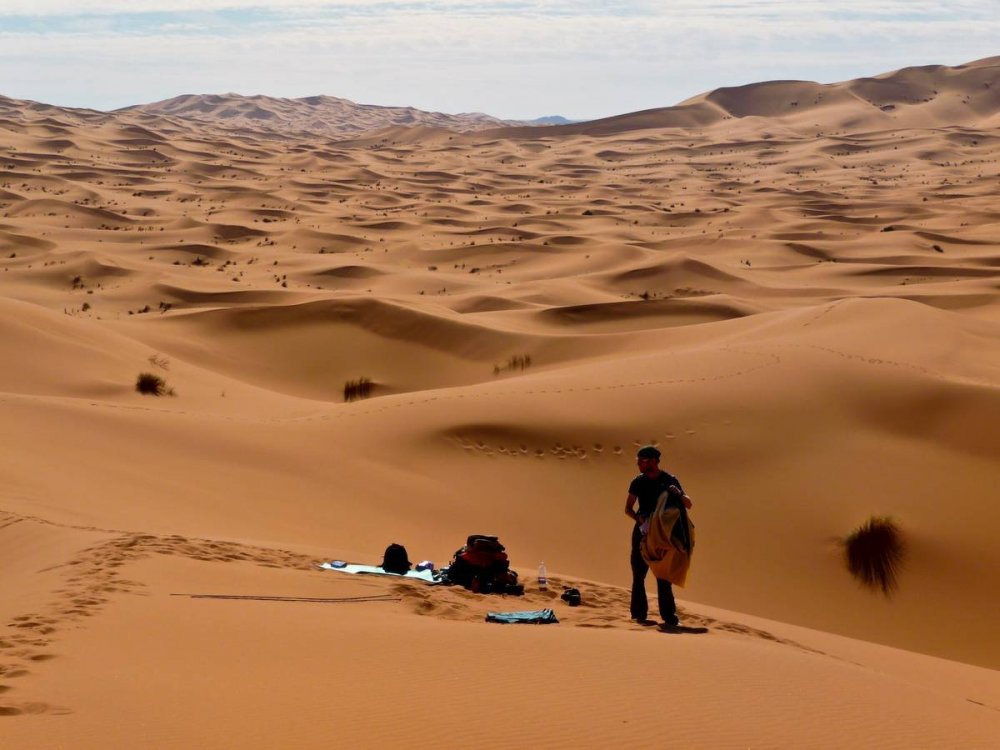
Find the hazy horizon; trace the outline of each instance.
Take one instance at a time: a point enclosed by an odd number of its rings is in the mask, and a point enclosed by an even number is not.
[[[293,98],[325,94],[365,104],[404,106],[449,113],[482,112],[505,119],[528,119],[556,115],[582,120],[671,105],[708,90],[769,80],[798,79],[832,83],[916,65],[956,65],[999,54],[1000,12],[991,0],[869,3],[849,0],[821,4],[771,0],[612,2],[552,0],[532,4],[511,0],[495,2],[360,0],[132,0],[6,0],[0,14],[0,95],[58,105],[108,110],[191,94],[235,93]]]

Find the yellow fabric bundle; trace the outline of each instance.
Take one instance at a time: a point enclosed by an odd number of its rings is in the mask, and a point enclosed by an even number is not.
[[[687,513],[668,492],[663,492],[658,499],[655,511],[649,520],[648,530],[641,542],[640,550],[643,558],[656,578],[668,581],[681,587],[685,585],[694,545],[694,526]]]

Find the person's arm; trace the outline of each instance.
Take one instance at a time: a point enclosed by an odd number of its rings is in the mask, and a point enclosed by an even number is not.
[[[634,509],[634,506],[637,499],[636,495],[629,493],[626,500],[625,507],[625,511],[626,515],[638,523],[638,516]]]
[[[680,498],[686,508],[691,509],[693,505],[692,501],[681,488],[676,485],[670,485],[669,491]]]

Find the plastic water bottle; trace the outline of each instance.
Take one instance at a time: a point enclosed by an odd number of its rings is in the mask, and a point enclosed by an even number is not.
[[[548,579],[547,578],[547,570],[544,562],[541,562],[538,573],[538,585],[540,590],[547,590]]]

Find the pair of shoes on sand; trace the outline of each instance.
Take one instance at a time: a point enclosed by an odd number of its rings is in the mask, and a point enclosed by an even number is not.
[[[700,634],[709,633],[709,628],[702,626],[688,626],[677,624],[664,623],[658,626],[658,632],[678,634]]]
[[[633,623],[648,627],[657,626],[662,625],[655,620],[645,618],[631,618]]]
[[[656,626],[660,631],[667,632],[681,632],[681,627],[678,622],[667,622],[659,623],[654,620],[643,618],[632,618],[632,622],[647,627],[652,627]]]

